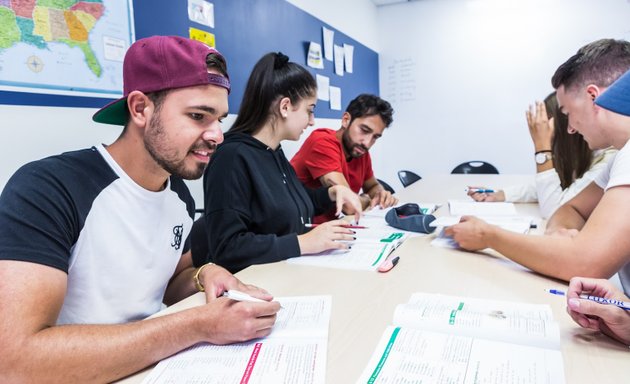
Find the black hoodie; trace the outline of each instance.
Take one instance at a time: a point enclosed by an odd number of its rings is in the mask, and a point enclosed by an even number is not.
[[[270,263],[301,255],[297,235],[307,232],[304,223],[310,223],[313,216],[333,207],[326,188],[311,190],[302,185],[280,147],[273,150],[249,134],[239,133],[227,133],[223,144],[219,146],[204,174],[204,189],[205,207],[210,259],[233,273],[254,264]]]

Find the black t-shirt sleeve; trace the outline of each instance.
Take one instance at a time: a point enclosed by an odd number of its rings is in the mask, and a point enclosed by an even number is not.
[[[117,176],[103,160],[96,148],[92,148],[68,153],[39,160],[25,165],[16,172],[7,183],[0,197],[0,259],[27,261],[54,267],[68,273],[69,257],[83,227],[86,215],[90,210],[94,200]]]
[[[44,162],[40,161],[26,165],[16,172],[6,185],[0,197],[0,259],[19,260],[47,265],[67,272],[71,248],[78,237],[81,226],[69,189],[64,187],[55,173],[56,169],[42,166]]]

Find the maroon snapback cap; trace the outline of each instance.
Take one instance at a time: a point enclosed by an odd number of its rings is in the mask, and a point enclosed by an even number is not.
[[[106,105],[95,113],[92,118],[95,122],[118,125],[125,125],[127,121],[127,97],[131,92],[136,90],[147,93],[171,89],[211,84],[222,87],[230,91],[230,82],[228,77],[213,73],[208,73],[206,58],[208,54],[215,53],[222,57],[218,51],[198,41],[177,36],[154,36],[141,39],[132,44],[126,53],[123,65],[123,82],[124,88],[123,97]]]

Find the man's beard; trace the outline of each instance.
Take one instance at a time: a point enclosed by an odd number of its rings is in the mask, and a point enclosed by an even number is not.
[[[354,158],[358,158],[364,155],[368,152],[368,148],[360,144],[356,144],[351,141],[347,129],[342,135],[342,144],[346,153],[346,157]],[[360,154],[355,154],[354,151],[355,148],[360,148],[364,150],[364,153]]]
[[[186,153],[182,159],[177,160],[178,154],[176,148],[169,148],[165,146],[167,140],[162,123],[160,114],[159,112],[150,118],[149,128],[144,138],[145,147],[151,156],[157,164],[170,174],[188,180],[193,180],[198,179],[202,176],[208,163],[199,163],[195,168],[191,169],[186,168],[185,160],[188,153],[195,150],[207,151],[213,153],[216,148],[216,144],[203,141],[194,145]]]

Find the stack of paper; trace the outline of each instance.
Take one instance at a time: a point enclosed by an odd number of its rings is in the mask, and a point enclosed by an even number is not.
[[[431,227],[443,227],[457,224],[463,215],[475,216],[491,224],[496,225],[504,229],[520,233],[527,233],[533,221],[532,217],[519,215],[513,203],[497,202],[480,202],[451,200],[449,203],[450,216],[441,216],[431,223]]]
[[[433,294],[415,293],[407,304],[399,305],[394,314],[393,325],[386,329],[375,351],[357,383],[418,383],[422,382],[449,383],[565,383],[562,357],[559,347],[559,330],[552,317],[551,309],[545,305],[465,298]]]
[[[331,296],[306,296],[277,298],[283,308],[278,312],[273,331],[269,336],[249,342],[230,345],[215,345],[204,343],[196,345],[160,362],[142,384],[175,383],[205,384],[246,383],[253,384],[280,383],[325,384],[328,332],[331,310]]]

